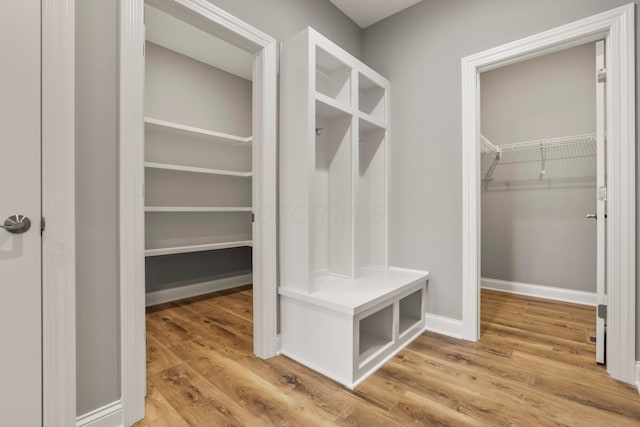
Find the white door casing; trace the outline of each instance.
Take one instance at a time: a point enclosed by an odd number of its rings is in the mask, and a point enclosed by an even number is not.
[[[606,241],[606,276],[608,309],[607,318],[607,369],[613,378],[630,383],[635,381],[636,306],[636,274],[635,143],[635,3],[624,6],[547,31],[463,58],[461,62],[462,90],[462,178],[463,185],[462,262],[462,316],[463,338],[472,341],[478,340],[480,332],[479,306],[480,300],[479,223],[480,190],[479,121],[479,73],[574,46],[599,40],[606,40],[607,87],[606,100],[608,211]]]
[[[21,234],[13,234],[0,229],[0,341],[2,345],[0,356],[3,373],[0,383],[0,424],[14,426],[34,426],[42,424],[42,349],[41,239],[39,227],[41,212],[41,51],[41,1],[6,2],[0,15],[0,50],[2,57],[2,78],[0,82],[0,124],[1,133],[0,178],[2,185],[0,201],[0,225],[11,215],[18,214],[26,215],[32,222],[32,228]]]
[[[605,94],[606,82],[605,59],[605,41],[597,41],[596,46],[596,58],[595,62],[596,72],[596,177],[596,219],[597,223],[596,228],[597,239],[596,290],[597,306],[606,305],[606,195],[605,134],[606,127],[605,116]],[[605,364],[605,329],[606,319],[600,317],[599,313],[596,313],[596,362]]]

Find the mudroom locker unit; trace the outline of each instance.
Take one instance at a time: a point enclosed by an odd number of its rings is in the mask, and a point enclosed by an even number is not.
[[[145,59],[145,241],[146,286],[147,306],[251,283],[252,279],[252,131],[252,76],[253,56],[163,11],[147,4],[145,8],[146,34]]]

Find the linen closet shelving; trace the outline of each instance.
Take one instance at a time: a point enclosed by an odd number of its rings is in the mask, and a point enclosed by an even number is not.
[[[384,78],[314,30],[309,27],[283,45],[281,59],[280,221],[281,264],[281,333],[283,354],[349,387],[353,388],[424,330],[425,299],[428,272],[388,267],[388,214],[389,82]]]
[[[251,132],[251,85],[246,83],[247,94],[235,95],[228,91],[215,91],[215,78],[237,79],[210,65],[199,61],[175,48],[179,43],[173,41],[164,45],[149,44],[169,39],[158,31],[172,32],[160,27],[174,23],[163,12],[147,5],[145,10],[147,30],[145,117],[145,258],[248,247],[252,246],[252,136],[240,132]],[[246,116],[227,122],[215,117],[215,113],[233,110]],[[246,96],[246,103],[237,102]]]

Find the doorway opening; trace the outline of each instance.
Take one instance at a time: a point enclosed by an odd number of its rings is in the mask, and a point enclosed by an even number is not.
[[[150,306],[150,316],[169,305],[177,307],[177,318],[197,306],[199,319],[192,323],[193,334],[205,335],[207,325],[219,332],[225,328],[225,316],[235,316],[244,330],[243,349],[264,359],[277,353],[276,261],[276,161],[276,41],[204,0],[181,2],[154,0],[143,2],[123,0],[121,7],[121,45],[120,247],[122,358],[122,395],[124,423],[132,424],[144,416],[146,375],[145,362],[145,306]],[[149,345],[163,346],[173,339],[166,321],[167,333],[151,334]],[[236,314],[230,301],[218,305],[215,291],[240,298],[241,306]],[[197,305],[209,298],[212,304]],[[179,325],[174,331],[191,327]]]
[[[526,333],[530,340],[550,347],[550,353],[574,346],[586,354],[593,353],[593,362],[605,363],[605,319],[597,316],[596,305],[605,305],[606,296],[604,268],[606,221],[605,119],[605,84],[604,41],[595,41],[480,73],[480,153],[481,207],[480,211],[481,295],[481,340]],[[494,291],[539,298],[543,300],[499,295]],[[517,331],[504,330],[504,321]],[[566,304],[546,302],[549,300],[562,301]]]
[[[636,266],[635,154],[635,66],[634,3],[621,7],[469,56],[462,59],[462,179],[463,183],[462,264],[462,338],[477,342],[480,332],[480,232],[479,213],[481,204],[480,155],[479,149],[480,133],[480,73],[528,59],[598,40],[606,40],[607,86],[606,103],[607,155],[606,159],[608,175],[607,205],[608,209],[606,245],[607,322],[607,370],[612,377],[630,383],[635,381],[636,324],[635,301]]]

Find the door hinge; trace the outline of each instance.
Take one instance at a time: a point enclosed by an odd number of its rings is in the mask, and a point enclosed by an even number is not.
[[[602,186],[598,188],[598,200],[602,201],[606,201],[607,199],[607,188],[606,186]]]
[[[42,235],[45,229],[46,225],[45,218],[43,217],[41,217],[41,225],[40,223],[41,235]]]
[[[255,213],[252,212],[251,215],[251,222],[255,222]]]
[[[599,70],[597,74],[597,82],[600,83],[606,82],[607,72],[606,68],[603,68]]]
[[[607,318],[607,305],[601,304],[597,306],[597,314],[598,318],[606,320]]]

